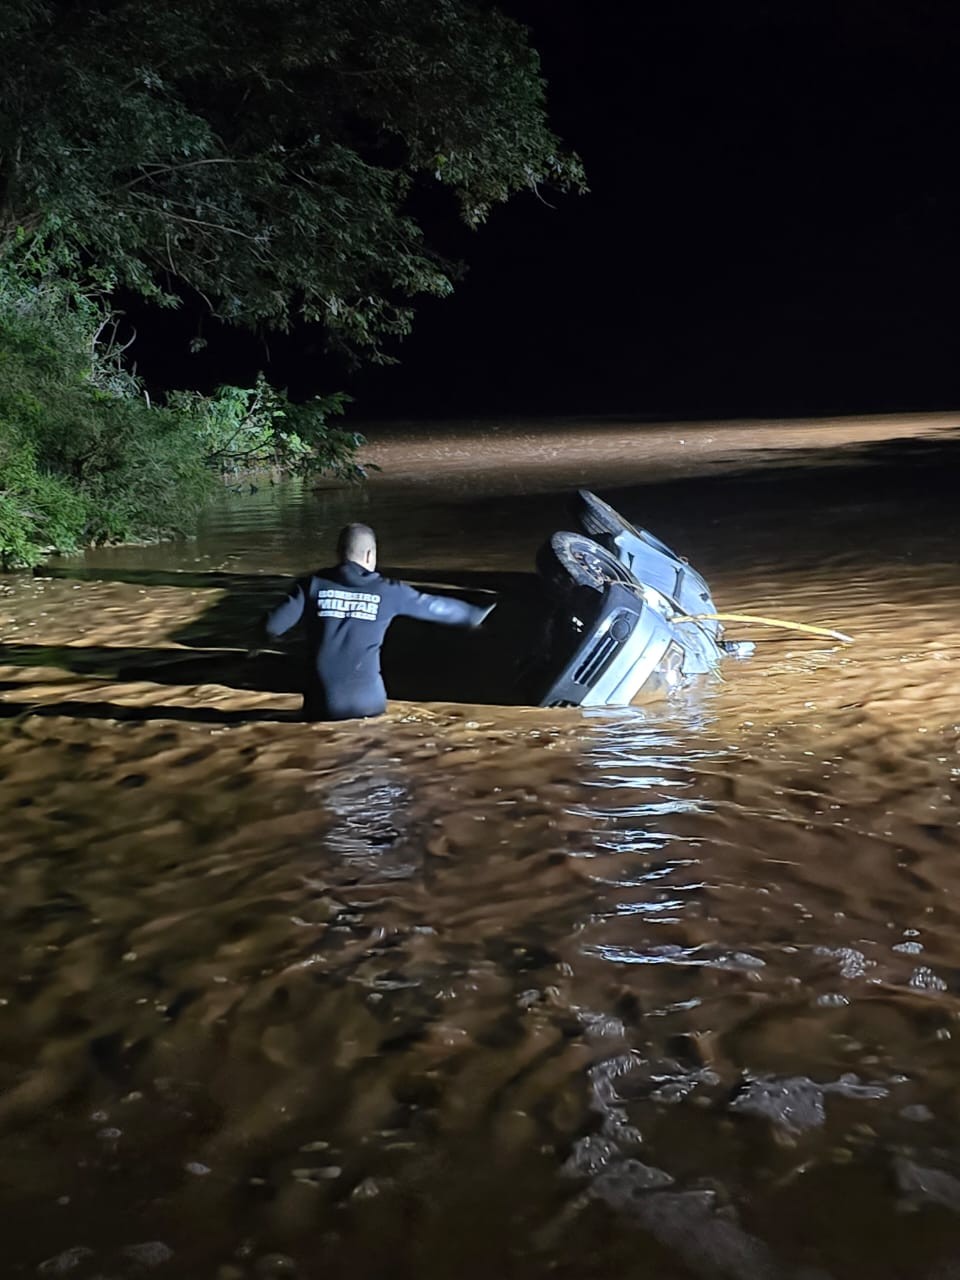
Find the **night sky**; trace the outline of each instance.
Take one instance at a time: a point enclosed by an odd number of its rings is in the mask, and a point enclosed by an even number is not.
[[[191,314],[139,322],[138,362],[153,384],[211,386],[220,381],[250,381],[260,366],[296,396],[346,386],[358,398],[358,416],[608,413],[654,416],[818,413],[955,407],[960,401],[960,179],[958,175],[960,20],[948,0],[682,0],[666,5],[594,5],[582,0],[508,0],[500,6],[529,25],[548,80],[551,123],[584,160],[592,193],[582,196],[519,197],[476,233],[437,223],[439,247],[465,259],[470,270],[451,300],[420,302],[414,334],[399,347],[400,366],[351,374],[324,353],[321,336],[305,330],[261,343],[204,325],[210,345],[199,357],[186,353],[197,319]]]

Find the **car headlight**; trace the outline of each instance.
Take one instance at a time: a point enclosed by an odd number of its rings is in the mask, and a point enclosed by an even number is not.
[[[668,687],[675,687],[682,680],[685,653],[683,648],[677,641],[672,641],[658,667],[659,671]]]

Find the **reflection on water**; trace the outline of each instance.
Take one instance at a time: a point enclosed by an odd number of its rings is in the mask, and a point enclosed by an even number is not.
[[[949,423],[915,421],[796,429],[760,464],[746,429],[681,428],[701,459],[674,469],[666,437],[608,428],[579,473],[702,565],[722,606],[839,626],[857,637],[849,650],[771,633],[753,660],[660,706],[587,713],[398,699],[381,721],[333,726],[297,724],[287,665],[245,665],[239,631],[259,605],[253,573],[281,576],[317,560],[356,496],[308,496],[291,488],[223,501],[196,544],[98,553],[85,563],[94,576],[7,580],[0,588],[0,768],[5,806],[0,945],[0,1188],[9,1274],[129,1277],[550,1276],[949,1278],[960,1273],[960,897],[957,512],[949,474],[957,446]],[[435,484],[389,471],[358,500],[383,536],[385,560],[450,576],[491,569],[521,583],[538,538],[562,518],[562,435],[536,437],[552,464],[502,432],[489,459],[477,441],[450,436]],[[421,633],[396,635],[396,669]],[[733,462],[749,446],[751,471],[738,475]]]
[[[360,870],[391,877],[407,877],[415,873],[416,859],[397,861],[395,847],[403,842],[403,810],[409,794],[401,781],[392,782],[389,777],[366,769],[359,776],[337,783],[327,790],[321,781],[316,787],[323,790],[323,802],[327,810],[339,820],[326,832],[325,843],[332,852],[342,857],[348,865],[352,860]]]

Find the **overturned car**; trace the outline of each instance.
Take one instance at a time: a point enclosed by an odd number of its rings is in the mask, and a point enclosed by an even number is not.
[[[753,646],[727,642],[706,581],[682,558],[648,531],[636,528],[590,491],[580,490],[574,513],[581,532],[554,532],[537,555],[537,567],[552,604],[538,656],[527,672],[530,700],[543,707],[627,705],[642,693],[671,690],[686,678],[713,672],[728,652],[743,657]]]

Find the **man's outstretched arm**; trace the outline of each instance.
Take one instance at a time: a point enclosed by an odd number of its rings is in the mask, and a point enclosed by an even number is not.
[[[271,610],[264,619],[264,630],[269,637],[274,638],[282,635],[302,619],[305,602],[305,594],[302,583],[297,582],[287,597]]]
[[[478,627],[494,609],[496,602],[483,606],[474,605],[454,597],[438,596],[419,591],[405,583],[396,583],[397,592],[395,610],[397,615],[448,625],[466,627]]]

